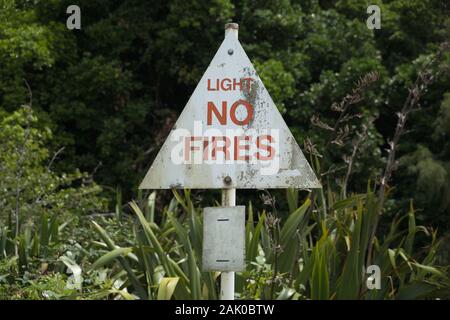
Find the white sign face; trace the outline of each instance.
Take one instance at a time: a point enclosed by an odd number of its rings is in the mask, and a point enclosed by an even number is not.
[[[319,182],[246,54],[237,38],[237,30],[228,30],[224,40],[188,102],[140,186],[140,189],[159,189],[182,188],[202,189],[221,188],[261,189],[268,188],[286,188],[291,187],[305,189],[322,187]]]

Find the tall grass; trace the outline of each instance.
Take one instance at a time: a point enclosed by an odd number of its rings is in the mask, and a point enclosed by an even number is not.
[[[376,218],[378,202],[376,195],[370,189],[364,194],[356,194],[339,201],[334,193],[327,196],[328,213],[325,217],[313,213],[310,196],[300,202],[298,191],[288,190],[287,197],[290,213],[284,221],[269,211],[254,213],[251,203],[247,208],[246,239],[246,271],[237,274],[236,291],[237,298],[268,299],[414,299],[440,297],[450,297],[450,280],[445,267],[436,266],[436,252],[440,243],[435,232],[430,232],[427,228],[416,225],[414,208],[412,204],[407,214],[392,221],[388,232],[383,238],[376,238],[372,262],[381,269],[381,288],[370,290],[366,284],[368,278],[366,262],[366,256],[371,227]],[[201,209],[194,207],[189,189],[182,194],[174,190],[174,198],[162,212],[155,212],[154,199],[141,208],[134,202],[129,203],[136,219],[129,247],[118,247],[98,223],[92,222],[108,251],[93,264],[93,268],[111,268],[111,276],[122,277],[130,292],[140,299],[218,299],[218,272],[201,272],[202,232]],[[415,238],[420,232],[426,237],[428,244],[419,248],[415,244]],[[157,224],[155,216],[161,217]],[[407,223],[406,229],[400,228]],[[153,212],[146,215],[142,212]]]

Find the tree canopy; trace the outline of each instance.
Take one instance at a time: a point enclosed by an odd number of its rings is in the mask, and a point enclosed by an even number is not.
[[[72,2],[64,0],[0,0],[0,117],[7,117],[29,101],[32,91],[32,106],[40,127],[52,129],[53,137],[48,143],[51,153],[65,147],[54,166],[60,172],[73,172],[78,169],[92,173],[99,184],[114,188],[121,187],[128,198],[132,197],[138,185],[223,38],[223,27],[226,22],[234,21],[240,24],[239,39],[301,146],[308,137],[318,147],[326,145],[327,135],[311,123],[311,118],[318,114],[323,125],[339,116],[329,107],[342,98],[363,74],[376,71],[380,78],[365,94],[365,99],[352,110],[356,116],[347,126],[350,133],[359,132],[363,123],[366,134],[349,183],[349,190],[357,190],[366,185],[367,181],[379,179],[386,157],[385,149],[395,129],[396,117],[421,64],[445,40],[450,38],[449,7],[445,1],[431,0],[407,0],[366,1],[350,0],[329,1],[307,0],[241,1],[221,0],[209,1],[79,0],[82,20],[81,30],[67,30],[66,25],[66,9]],[[449,128],[450,100],[450,75],[445,71],[429,89],[421,101],[421,109],[414,113],[408,124],[410,132],[401,139],[399,169],[395,175],[395,203],[403,204],[413,197],[418,207],[431,209],[421,219],[443,225],[450,224],[450,159]],[[367,14],[366,9],[370,3],[381,7],[381,30],[369,30],[366,25]],[[339,147],[339,141],[335,141],[336,148],[326,150],[330,164],[349,156],[352,145]],[[334,177],[339,180],[344,174]]]

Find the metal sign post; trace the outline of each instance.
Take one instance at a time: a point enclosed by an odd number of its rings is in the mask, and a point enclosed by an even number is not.
[[[235,276],[235,271],[231,271],[227,272],[221,272],[221,283],[220,300],[234,300]],[[236,191],[235,187],[230,189],[222,189],[222,207],[234,207],[236,204]]]
[[[225,38],[194,91],[142,182],[139,189],[222,189],[222,207],[204,208],[202,267],[203,271],[221,271],[221,286],[220,299],[234,300],[234,273],[245,270],[245,207],[236,205],[236,189],[298,188],[303,189],[321,188],[320,184],[314,173],[240,43],[238,39],[238,24],[229,22],[225,27]]]

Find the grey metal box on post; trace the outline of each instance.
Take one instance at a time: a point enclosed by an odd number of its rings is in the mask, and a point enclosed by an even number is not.
[[[243,271],[245,268],[245,206],[235,206],[233,207],[205,207],[203,213],[203,242],[202,267],[203,271]]]

